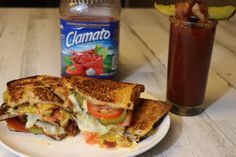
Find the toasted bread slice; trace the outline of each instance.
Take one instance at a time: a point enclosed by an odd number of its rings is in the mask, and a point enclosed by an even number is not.
[[[38,76],[33,76],[19,79],[15,80],[13,80],[7,83],[7,87],[8,89],[19,87],[26,87],[24,86],[33,87],[49,87],[53,86],[58,85],[61,83],[61,78],[57,77],[50,76],[46,75],[36,75]]]
[[[171,105],[161,101],[150,100],[148,99],[142,99],[141,97],[140,103],[135,109],[134,113],[133,114],[131,125],[127,128],[127,133],[130,138],[138,142],[141,138],[146,136],[152,129],[155,123],[157,122],[164,116],[168,113],[171,107]]]
[[[62,106],[61,105],[63,104],[63,100],[54,93],[55,88],[61,88],[62,84],[62,82],[60,78],[56,77],[41,75],[42,76],[37,76],[29,77],[11,81],[7,83],[7,87],[8,89],[5,96],[6,97],[5,102],[8,106],[13,107],[26,103],[34,104],[37,103],[50,103],[58,105]]]
[[[138,84],[134,84],[114,81],[102,79],[97,79],[79,76],[73,76],[66,79],[68,87],[69,88],[74,88],[77,93],[84,97],[93,104],[96,105],[105,105],[109,106],[113,108],[119,108],[133,110],[134,106],[139,102],[139,99],[140,93],[144,91],[144,85]]]
[[[8,91],[8,97],[6,102],[8,106],[13,107],[26,103],[32,104],[41,103],[48,103],[55,104],[60,106],[63,104],[63,100],[62,100],[49,89],[51,88],[41,87],[33,87],[35,88],[27,87],[23,87],[25,88],[19,87],[17,87],[13,89]]]

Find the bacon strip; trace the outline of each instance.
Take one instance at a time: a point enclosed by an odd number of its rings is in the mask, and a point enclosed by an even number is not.
[[[114,148],[118,145],[117,144],[116,142],[112,142],[105,140],[104,141],[104,145],[108,148]]]
[[[69,136],[73,136],[77,135],[77,134],[79,131],[78,127],[75,121],[69,120],[68,124],[65,129]]]
[[[184,2],[177,2],[176,5],[176,18],[182,20],[187,21],[191,16],[195,16],[201,21],[207,21],[208,19],[208,9],[206,4],[205,3],[198,0],[192,0],[194,1]]]

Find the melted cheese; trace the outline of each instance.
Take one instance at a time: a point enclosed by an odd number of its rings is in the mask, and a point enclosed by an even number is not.
[[[81,110],[79,102],[76,100],[75,94],[72,94],[68,96],[69,99],[73,105],[73,112],[76,113],[82,113],[82,110]]]
[[[50,134],[52,135],[65,134],[65,132],[63,128],[61,127],[55,126],[45,122],[37,121],[36,124],[37,126],[43,129],[45,133],[50,135]]]
[[[30,127],[34,126],[34,124],[38,121],[36,120],[40,119],[40,116],[29,113],[27,113],[27,121],[25,127],[28,128],[32,128]]]

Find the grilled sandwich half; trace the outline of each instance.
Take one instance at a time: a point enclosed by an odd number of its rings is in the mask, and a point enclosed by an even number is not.
[[[58,88],[63,89],[64,97],[68,96],[70,91],[63,87],[63,82],[61,78],[49,76],[34,76],[21,79],[11,81],[7,83],[7,90],[3,93],[4,102],[1,107],[1,113],[0,120],[6,120],[9,129],[11,130],[25,132],[30,132],[38,134],[44,134],[58,140],[62,139],[68,135],[75,136],[78,132],[78,128],[76,123],[73,119],[73,113],[66,101],[59,97],[54,91]]]

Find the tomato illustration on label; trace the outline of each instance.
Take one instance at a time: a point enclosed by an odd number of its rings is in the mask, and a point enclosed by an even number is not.
[[[77,74],[83,76],[85,76],[85,71],[84,67],[79,64],[73,64],[68,66],[67,65],[66,72],[66,73],[72,75]]]
[[[95,75],[99,75],[103,73],[103,60],[102,56],[97,55],[94,50],[86,50],[88,51],[78,52],[72,52],[72,54],[70,58],[72,64],[67,66],[66,71],[67,74],[75,74],[91,76]]]

